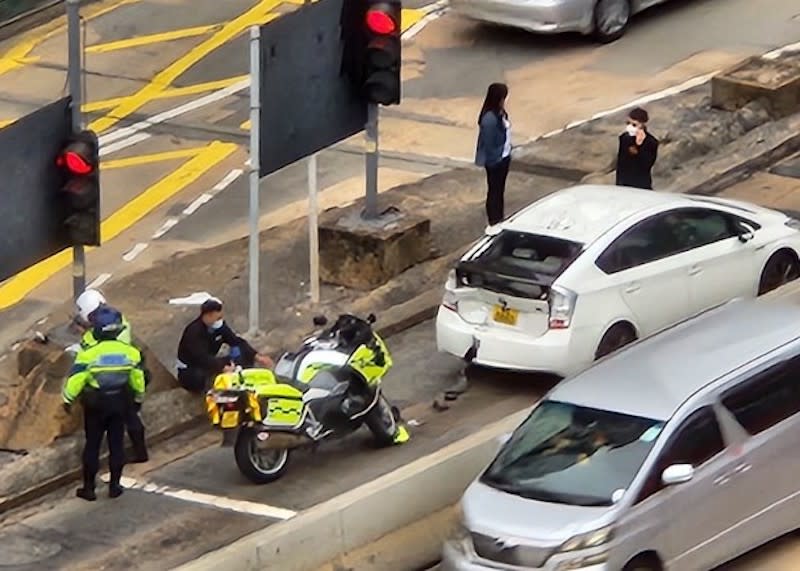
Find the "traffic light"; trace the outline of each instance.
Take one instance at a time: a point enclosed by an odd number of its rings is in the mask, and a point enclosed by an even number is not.
[[[400,104],[401,95],[401,18],[402,4],[400,0],[367,0],[363,23],[365,38],[364,45],[362,87],[364,97],[371,103],[386,105]]]
[[[99,144],[97,136],[94,132],[87,130],[72,136],[56,160],[56,164],[64,171],[64,183],[61,190],[66,208],[64,219],[70,246],[100,246],[100,194],[99,171]]]

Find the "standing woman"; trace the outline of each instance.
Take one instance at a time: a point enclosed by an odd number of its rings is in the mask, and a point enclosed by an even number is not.
[[[486,210],[489,228],[501,222],[504,218],[504,192],[511,159],[511,127],[505,107],[508,94],[508,86],[502,83],[493,83],[488,88],[486,96],[478,118],[479,130],[475,162],[477,166],[481,166],[485,168],[487,176],[487,187]]]

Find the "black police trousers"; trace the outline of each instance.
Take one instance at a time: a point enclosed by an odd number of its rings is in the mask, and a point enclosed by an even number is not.
[[[145,461],[148,457],[145,436],[145,429],[143,424],[139,415],[139,409],[137,405],[133,405],[128,408],[125,417],[125,423],[127,430],[133,449],[134,456],[133,460],[138,462]]]
[[[107,436],[109,455],[110,484],[118,487],[125,462],[124,439],[127,406],[122,405],[107,408],[91,407],[84,408],[84,418],[85,444],[83,454],[83,470],[84,488],[94,490],[96,479],[99,468],[99,461],[100,451],[104,436]]]

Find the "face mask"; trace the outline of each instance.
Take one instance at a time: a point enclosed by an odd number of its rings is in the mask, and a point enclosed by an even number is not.
[[[211,330],[216,330],[220,329],[223,325],[224,321],[223,319],[218,319],[217,321],[213,322],[210,326]]]
[[[626,131],[630,136],[634,137],[637,135],[638,131],[637,127],[633,125],[627,125],[626,127]]]

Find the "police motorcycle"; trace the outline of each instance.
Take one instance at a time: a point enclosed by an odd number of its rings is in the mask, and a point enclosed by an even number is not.
[[[382,392],[381,381],[393,364],[389,349],[372,327],[376,319],[371,313],[365,320],[345,313],[330,326],[324,316],[314,318],[315,327],[324,329],[304,340],[298,351],[282,353],[273,370],[237,368],[234,372],[218,374],[206,398],[207,413],[212,424],[223,431],[223,446],[233,445],[237,468],[253,483],[264,484],[277,480],[287,471],[291,451],[303,447],[314,447],[324,440],[345,436],[366,425],[381,447],[405,443],[410,437],[397,408],[392,406]]]

